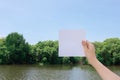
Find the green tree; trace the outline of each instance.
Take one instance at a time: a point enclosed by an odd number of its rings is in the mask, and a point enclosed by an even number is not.
[[[29,47],[30,50],[30,53],[28,55],[26,59],[27,59],[27,63],[36,63],[37,61],[36,53],[35,46],[36,45],[29,45],[30,49]]]
[[[63,57],[62,63],[65,64],[70,64],[70,58],[68,57]]]
[[[41,41],[36,44],[35,47],[37,49],[34,50],[37,56],[37,61],[41,63],[50,64],[55,64],[60,63],[60,60],[58,58],[58,41],[52,41],[48,40],[50,41],[42,41],[41,43]]]
[[[120,39],[118,38],[110,38],[108,39],[107,39],[103,42],[94,42],[94,44],[95,46],[98,59],[104,64],[106,65],[119,64],[120,64],[119,60],[120,62]]]
[[[71,65],[72,64],[76,64],[80,62],[80,58],[78,57],[71,57],[69,58],[70,60]]]
[[[26,43],[24,38],[23,35],[20,34],[16,32],[12,33],[10,33],[6,38],[6,42],[5,42],[7,49],[9,52],[9,58],[10,58],[9,62],[13,64],[17,64],[18,63],[19,64],[28,62],[25,60],[27,60],[26,56],[28,55],[30,51],[29,52],[29,47],[28,43]]]
[[[9,62],[9,56],[7,48],[5,45],[5,38],[1,38],[0,41],[0,64],[8,64]]]
[[[41,41],[34,45],[31,45],[27,43],[22,35],[16,32],[12,33],[11,33],[5,38],[0,38],[0,64],[13,64],[30,63],[35,63],[52,64],[77,64],[79,63],[84,64],[88,64],[87,61],[88,60],[84,57],[58,57],[58,41],[54,41],[50,40],[46,41]],[[116,65],[120,64],[120,39],[118,38],[110,38],[108,39],[107,39],[102,42],[93,42],[94,46],[95,46],[97,58],[104,64],[107,65]]]
[[[109,54],[111,54],[112,58],[112,63],[115,64],[120,64],[119,60],[120,62],[120,39],[118,38],[108,38],[110,39],[106,39],[105,42],[109,44],[108,46],[110,47]]]

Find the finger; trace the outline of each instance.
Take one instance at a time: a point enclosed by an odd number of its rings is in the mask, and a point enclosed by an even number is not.
[[[94,45],[88,41],[87,42],[89,49],[90,47],[94,47]]]
[[[82,45],[85,46],[86,46],[86,42],[83,40],[82,41]]]
[[[83,40],[82,43],[84,49],[87,49],[87,46],[86,41]]]
[[[89,49],[90,47],[90,42],[88,41],[86,41],[87,48]]]

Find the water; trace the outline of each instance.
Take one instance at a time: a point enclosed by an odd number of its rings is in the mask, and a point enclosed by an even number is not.
[[[46,66],[32,65],[0,65],[0,80],[102,80],[96,72],[91,66],[79,66],[81,65],[75,66],[69,66],[53,65]],[[113,67],[108,67],[117,74],[120,75],[120,66],[111,66]]]

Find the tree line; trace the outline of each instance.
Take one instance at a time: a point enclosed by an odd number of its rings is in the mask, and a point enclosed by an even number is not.
[[[25,40],[22,34],[16,33],[18,32],[15,32],[8,34],[9,35],[5,38],[0,38],[0,64],[37,64],[35,63],[44,64],[88,64],[87,59],[84,57],[59,57],[58,54],[58,47],[59,47],[57,39],[56,41],[49,40],[45,41],[40,41],[36,44],[35,45],[31,45],[27,42]],[[102,42],[93,42],[94,46],[95,46],[97,58],[104,64],[107,65],[119,65],[120,63],[120,39],[118,38],[110,38],[108,39],[107,39]]]

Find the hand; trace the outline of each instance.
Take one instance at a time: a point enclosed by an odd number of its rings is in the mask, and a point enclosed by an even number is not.
[[[120,80],[120,77],[111,71],[101,63],[98,61],[95,54],[95,50],[94,45],[87,41],[82,41],[82,46],[83,44],[84,51],[89,63],[94,67],[103,80]]]
[[[83,44],[84,51],[89,63],[92,65],[97,59],[96,57],[94,45],[87,41],[82,41],[82,46]]]

